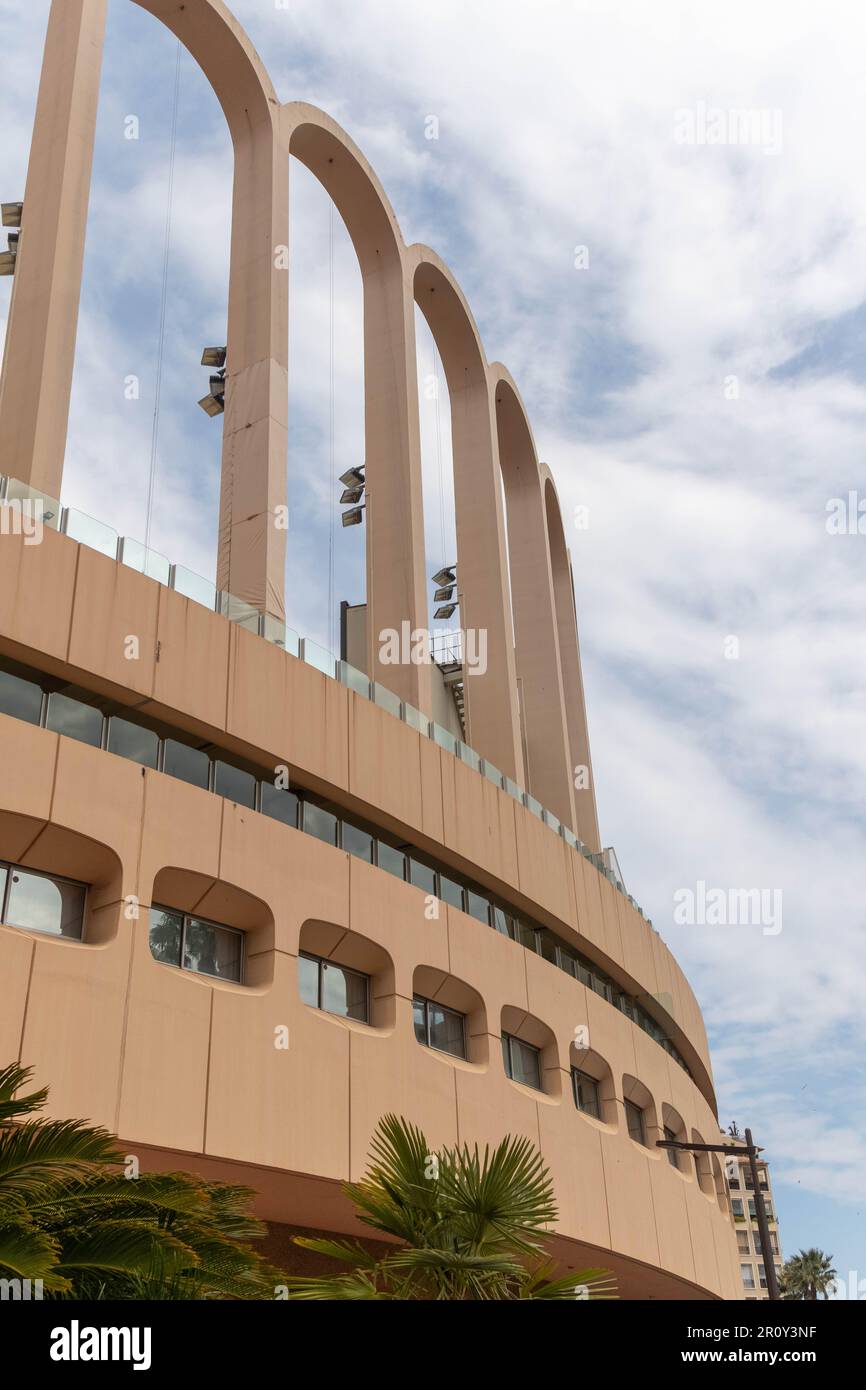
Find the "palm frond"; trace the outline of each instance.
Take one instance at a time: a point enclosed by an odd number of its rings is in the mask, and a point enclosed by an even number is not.
[[[21,1116],[43,1108],[49,1095],[46,1087],[24,1096],[16,1097],[16,1092],[30,1080],[33,1070],[15,1063],[0,1069],[0,1126],[17,1120]]]
[[[19,1190],[33,1196],[93,1170],[96,1165],[119,1163],[121,1156],[114,1138],[104,1129],[90,1126],[80,1121],[56,1121],[36,1120],[0,1129],[0,1191]]]

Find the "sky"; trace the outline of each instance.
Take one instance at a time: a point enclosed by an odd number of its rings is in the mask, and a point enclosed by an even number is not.
[[[829,1253],[849,1290],[866,1277],[866,838],[863,814],[866,763],[865,520],[857,533],[857,500],[865,499],[866,206],[860,134],[866,120],[866,10],[848,3],[593,0],[411,4],[396,0],[232,0],[283,100],[308,100],[336,117],[369,158],[393,203],[406,241],[431,244],[450,264],[471,303],[489,358],[509,365],[529,410],[540,454],[556,477],[573,565],[602,841],[615,847],[627,885],[684,967],[708,1022],[721,1122],[750,1125],[771,1162],[784,1254],[815,1244]],[[174,189],[167,218],[177,41],[131,0],[111,0],[63,502],[144,540],[154,431],[163,267],[168,233],[168,284],[150,543],[172,560],[214,578],[221,428],[195,407],[207,385],[200,349],[225,340],[232,161],[219,104],[187,53],[181,51]],[[344,226],[310,173],[292,163],[288,620],[300,632],[335,647],[338,600],[363,601],[364,527],[333,532],[335,475],[364,461],[361,278]],[[2,201],[22,198],[48,0],[0,0]],[[429,331],[418,321],[426,540],[430,570],[455,559],[448,404]],[[772,925],[680,924],[675,895],[702,883],[725,892],[761,887],[781,905]],[[844,534],[828,525],[835,498],[846,506]],[[10,281],[0,280],[0,334],[5,333]],[[747,128],[730,113],[755,112]]]

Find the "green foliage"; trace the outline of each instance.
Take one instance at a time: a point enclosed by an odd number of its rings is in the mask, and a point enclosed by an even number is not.
[[[205,1181],[189,1173],[157,1173],[129,1179],[117,1171],[124,1159],[108,1131],[79,1121],[57,1121],[33,1118],[48,1098],[45,1089],[18,1096],[32,1073],[16,1065],[0,1070],[0,1278],[42,1279],[48,1297],[87,1299],[273,1299],[276,1285],[285,1283],[284,1275],[267,1265],[248,1243],[265,1235],[266,1227],[249,1215],[251,1189]]]
[[[381,1120],[371,1145],[371,1164],[362,1182],[344,1186],[364,1225],[398,1243],[377,1259],[355,1242],[295,1237],[296,1244],[349,1265],[348,1272],[324,1277],[294,1277],[287,1280],[292,1298],[308,1300],[376,1299],[441,1299],[470,1300],[615,1298],[614,1279],[607,1270],[589,1269],[558,1277],[545,1249],[557,1216],[549,1171],[529,1139],[507,1136],[492,1152],[465,1145],[433,1155],[424,1134],[408,1121],[390,1114]]]
[[[780,1282],[780,1292],[783,1299],[791,1301],[816,1301],[819,1297],[828,1298],[830,1289],[838,1275],[832,1264],[832,1256],[827,1256],[820,1249],[812,1248],[806,1251],[801,1250],[783,1265]]]

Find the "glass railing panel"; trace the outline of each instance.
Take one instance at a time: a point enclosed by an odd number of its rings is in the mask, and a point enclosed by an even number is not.
[[[78,510],[66,507],[63,512],[62,530],[68,537],[113,559],[117,558],[119,536],[113,529]]]
[[[508,795],[521,804],[524,804],[524,793],[522,788],[512,779],[506,776],[504,779],[504,788]]]
[[[366,674],[344,661],[340,661],[337,665],[338,679],[344,686],[366,699],[371,699],[371,682]]]
[[[545,809],[542,817],[546,825],[556,833],[559,833],[561,824],[558,818],[554,816],[551,812]]]
[[[7,504],[20,504],[22,514],[30,523],[34,520],[41,520],[42,525],[54,530],[60,530],[62,509],[59,501],[8,476],[5,481],[5,491],[0,495]]]
[[[528,793],[525,793],[524,803],[527,809],[538,818],[542,820],[543,814],[543,808],[539,800]]]
[[[458,755],[461,761],[475,770],[481,772],[481,757],[469,746],[461,741],[458,744]]]
[[[46,727],[54,732],[77,740],[96,748],[101,746],[104,720],[100,710],[58,692],[54,692],[49,696]]]
[[[335,677],[337,664],[336,659],[330,652],[310,639],[302,638],[300,644],[300,656],[303,661],[331,678]]]
[[[374,682],[372,686],[372,698],[377,705],[395,717],[400,718],[401,712],[401,701],[395,694],[379,683]]]
[[[154,770],[158,767],[160,744],[159,736],[152,730],[117,716],[110,718],[107,745],[108,751]]]
[[[217,590],[215,584],[205,579],[181,565],[173,565],[171,573],[171,586],[175,591],[206,608],[213,611],[216,607]]]
[[[260,613],[252,604],[225,591],[220,591],[217,600],[217,611],[239,626],[258,634],[260,626]]]
[[[425,737],[429,735],[430,727],[430,720],[412,705],[404,702],[402,706],[402,717],[405,723],[411,727],[422,733]]]
[[[38,726],[41,719],[43,699],[43,692],[40,686],[33,682],[21,678],[11,673],[0,670],[0,713]]]
[[[435,722],[431,722],[430,729],[430,737],[441,747],[454,754],[456,753],[458,740],[449,731]]]
[[[296,657],[298,656],[300,639],[298,634],[292,629],[288,628],[284,622],[268,614],[263,614],[261,624],[261,634],[263,638],[272,644],[280,647]]]
[[[152,549],[147,549],[143,544],[129,537],[123,537],[120,541],[118,557],[123,564],[151,578],[164,585],[169,586],[171,574],[171,565],[168,559]]]
[[[276,787],[273,783],[261,782],[261,809],[262,813],[291,827],[297,828],[299,815],[299,803],[298,798],[293,792]]]
[[[483,759],[483,773],[485,777],[495,785],[501,789],[503,784],[503,775],[498,768],[486,759]]]
[[[571,830],[567,826],[562,826],[562,836],[572,849],[578,849],[578,842],[577,838]]]

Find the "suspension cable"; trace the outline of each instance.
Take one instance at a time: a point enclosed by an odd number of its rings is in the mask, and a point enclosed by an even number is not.
[[[145,570],[149,553],[159,434],[169,272],[173,211],[173,200],[176,154],[181,69],[182,45],[178,40],[175,75],[165,231],[162,283],[154,409],[146,509],[145,550]]]

